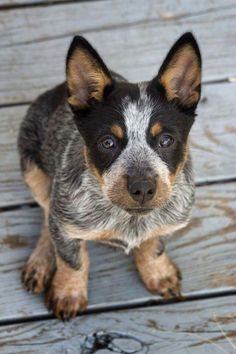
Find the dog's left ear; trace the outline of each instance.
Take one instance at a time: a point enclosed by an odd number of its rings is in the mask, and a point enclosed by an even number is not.
[[[160,69],[156,79],[160,85],[164,88],[166,97],[168,101],[174,100],[184,108],[189,109],[195,109],[200,98],[201,86],[201,56],[199,48],[194,36],[190,33],[184,33],[174,45],[169,52]]]
[[[93,101],[103,101],[105,89],[112,86],[112,79],[109,71],[95,49],[81,36],[75,36],[72,42],[67,55],[66,68],[67,83],[69,94],[68,102],[74,110],[88,108]]]

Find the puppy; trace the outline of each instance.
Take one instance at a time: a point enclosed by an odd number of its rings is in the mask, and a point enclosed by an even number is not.
[[[86,248],[86,241],[98,241],[121,247],[128,253],[133,250],[135,262],[141,278],[148,289],[167,298],[180,295],[180,271],[163,249],[161,237],[183,228],[188,223],[194,199],[194,184],[188,142],[188,136],[194,120],[196,108],[200,98],[201,70],[201,58],[199,48],[192,34],[186,32],[172,47],[156,76],[150,81],[133,84],[109,70],[93,47],[82,37],[76,36],[71,43],[66,60],[66,82],[40,96],[31,106],[21,125],[18,142],[23,176],[36,201],[44,209],[44,224],[41,236],[22,273],[22,283],[27,290],[37,293],[46,292],[45,304],[59,319],[70,319],[86,307],[89,269],[89,258]]]

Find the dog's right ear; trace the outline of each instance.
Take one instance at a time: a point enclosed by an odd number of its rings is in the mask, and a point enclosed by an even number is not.
[[[112,77],[104,63],[93,47],[81,36],[75,36],[71,44],[67,55],[66,66],[67,85],[69,92],[69,96],[68,101],[72,108],[72,109],[76,110],[88,108],[92,101],[102,101],[104,96],[105,89],[112,86]]]
[[[201,88],[201,54],[197,42],[192,33],[187,32],[179,38],[169,52],[160,69],[157,78],[154,79],[154,83],[161,85],[165,92],[166,97],[169,102],[175,100],[177,104],[186,109],[194,110],[196,107],[200,98]]]

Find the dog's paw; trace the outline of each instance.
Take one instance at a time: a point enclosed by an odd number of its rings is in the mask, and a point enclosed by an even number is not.
[[[25,289],[30,292],[35,293],[40,293],[44,292],[47,288],[50,282],[52,277],[55,270],[55,265],[53,261],[49,262],[48,261],[44,259],[40,259],[36,257],[30,257],[29,261],[27,263],[24,268],[23,268],[21,277],[22,283]]]
[[[47,293],[45,299],[45,305],[49,311],[52,311],[57,318],[64,321],[69,320],[76,316],[78,312],[86,309],[87,305],[87,289],[83,288],[79,286],[75,283],[66,283],[58,282],[56,274]]]
[[[168,257],[166,253],[164,253],[155,259],[150,260],[144,265],[143,269],[140,269],[140,274],[148,290],[153,293],[157,293],[161,295],[165,300],[177,297],[181,297],[181,273],[179,269],[175,263]]]
[[[82,294],[68,295],[62,296],[51,289],[46,296],[45,300],[45,304],[48,310],[53,312],[56,317],[64,321],[69,320],[75,317],[78,313],[80,311],[84,310],[87,306],[87,298]]]

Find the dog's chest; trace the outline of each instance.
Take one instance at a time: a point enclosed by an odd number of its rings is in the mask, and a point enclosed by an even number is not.
[[[128,246],[130,245],[126,242],[118,239],[112,239],[110,240],[105,240],[99,241],[102,243],[112,247],[116,249],[120,249],[124,251],[126,253],[124,254],[129,254],[132,249],[133,248]]]

